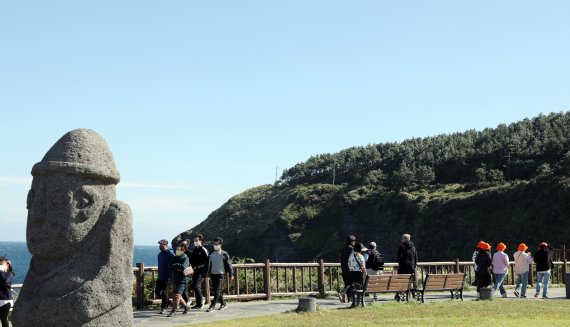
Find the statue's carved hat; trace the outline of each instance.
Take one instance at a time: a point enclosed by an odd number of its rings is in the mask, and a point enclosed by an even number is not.
[[[92,130],[88,129],[76,129],[67,133],[56,142],[45,155],[42,160],[33,166],[32,171],[32,176],[47,175],[76,175],[101,180],[106,183],[113,184],[117,184],[120,179],[120,175],[116,168],[112,154],[106,142],[99,134]]]

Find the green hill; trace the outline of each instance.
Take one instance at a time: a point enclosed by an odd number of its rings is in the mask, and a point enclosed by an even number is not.
[[[363,242],[376,241],[387,259],[393,261],[401,233],[410,233],[418,249],[420,260],[450,260],[454,258],[469,259],[475,245],[481,238],[493,244],[502,241],[508,245],[507,252],[512,252],[521,241],[533,248],[541,241],[547,241],[557,247],[570,240],[570,112],[544,115],[491,129],[411,139],[398,143],[385,143],[347,149],[334,154],[317,155],[286,170],[276,185],[263,185],[234,196],[197,226],[177,236],[185,239],[198,231],[208,239],[218,236],[224,237],[224,246],[232,255],[262,260],[267,257],[279,262],[308,261],[318,259],[337,260],[338,251],[346,234],[354,234]]]

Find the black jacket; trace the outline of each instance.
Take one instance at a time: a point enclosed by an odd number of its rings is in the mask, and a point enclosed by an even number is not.
[[[551,251],[547,249],[540,249],[534,253],[533,259],[536,265],[536,271],[541,272],[550,270],[553,266],[553,260],[552,251]]]
[[[206,248],[202,246],[203,247],[195,247],[193,251],[189,254],[190,263],[194,270],[194,275],[206,276],[208,271],[209,257],[208,252]]]
[[[11,272],[2,272],[4,271],[0,272],[0,300],[12,300],[11,286],[14,277],[14,273],[10,271]]]
[[[398,274],[415,274],[415,269],[418,261],[416,249],[414,245],[411,241],[407,241],[402,243],[398,250],[397,254],[398,268]]]
[[[349,270],[348,265],[348,260],[350,256],[354,249],[352,245],[345,245],[340,251],[340,258],[341,270],[343,271],[347,271]]]

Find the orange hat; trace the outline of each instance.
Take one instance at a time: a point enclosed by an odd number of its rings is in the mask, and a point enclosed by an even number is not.
[[[478,249],[482,249],[482,247],[485,243],[485,242],[481,240],[482,241],[479,241],[476,247]]]
[[[491,249],[491,245],[488,243],[484,243],[481,248],[482,250],[489,251]]]
[[[528,249],[528,245],[527,247],[526,244],[522,243],[521,242],[518,246],[517,250],[520,251],[524,252],[525,251]]]
[[[505,244],[501,242],[502,243],[497,244],[496,250],[499,251],[503,251],[507,248]]]

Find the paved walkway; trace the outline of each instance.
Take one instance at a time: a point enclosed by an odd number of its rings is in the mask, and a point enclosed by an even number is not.
[[[174,316],[169,318],[165,315],[160,315],[157,310],[143,310],[135,311],[134,316],[134,324],[138,327],[163,327],[178,326],[233,319],[259,316],[264,315],[280,313],[295,310],[298,304],[298,299],[288,299],[284,300],[262,301],[240,302],[228,302],[228,308],[223,311],[206,312],[205,308],[200,310],[189,310],[188,314],[184,315],[181,310]],[[332,298],[316,300],[320,309],[335,309],[349,306],[346,304],[340,304],[338,299]],[[427,293],[425,302],[429,302],[449,299],[449,293]],[[565,299],[565,288],[549,288],[549,297],[552,299]],[[534,290],[532,288],[527,291],[528,299],[519,299],[514,297],[511,289],[507,289],[509,296],[506,300],[533,301],[538,300],[533,297]],[[393,295],[386,294],[379,297],[378,304],[393,302]],[[464,300],[468,301],[477,299],[477,293],[473,291],[464,293]],[[496,295],[500,295],[497,291]]]

